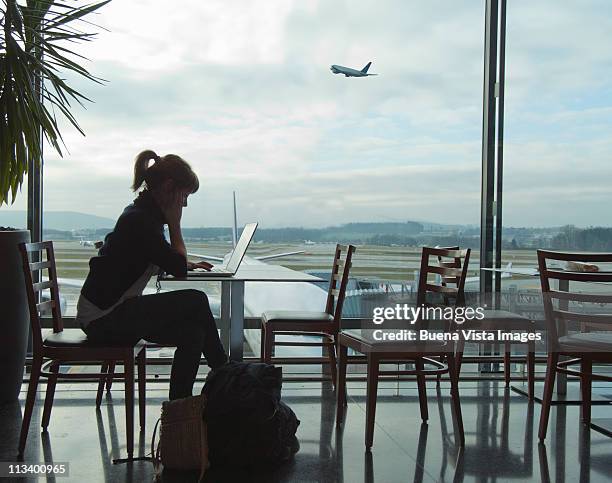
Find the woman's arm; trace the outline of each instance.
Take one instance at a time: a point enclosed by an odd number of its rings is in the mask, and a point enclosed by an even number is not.
[[[173,248],[187,259],[187,253],[181,230],[180,223],[182,216],[183,204],[183,200],[181,196],[175,195],[172,202],[166,207],[162,208],[167,222],[170,236],[170,243]]]
[[[182,216],[182,212],[184,204],[184,198],[180,193],[176,193],[171,203],[161,208],[164,214],[166,223],[167,223],[170,237],[170,246],[180,255],[184,258],[186,269],[202,268],[208,270],[212,269],[212,265],[206,262],[192,263],[187,261],[187,252],[183,238],[180,223]]]
[[[172,248],[185,257],[186,261],[187,259],[187,251],[182,237],[182,233],[179,224],[178,228],[176,225],[171,226],[169,225],[170,240]],[[201,268],[207,270],[212,269],[213,265],[207,262],[203,261],[198,262],[194,263],[187,261],[187,270],[192,270],[196,268]]]
[[[176,225],[169,225],[170,243],[173,248],[187,259],[187,253],[186,249],[182,235],[180,224]]]

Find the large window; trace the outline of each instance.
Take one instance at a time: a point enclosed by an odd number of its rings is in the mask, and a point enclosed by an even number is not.
[[[358,244],[345,316],[369,315],[372,306],[391,297],[398,301],[415,289],[421,245],[473,246],[468,291],[478,290],[483,45],[484,31],[484,2],[363,2],[241,2],[183,2],[185,9],[150,1],[108,4],[94,20],[107,29],[94,41],[82,46],[92,72],[109,81],[101,85],[79,85],[95,102],[76,114],[88,137],[82,137],[68,126],[64,131],[68,153],[61,159],[48,148],[45,166],[45,238],[56,240],[59,271],[67,315],[74,315],[79,288],[88,270],[87,261],[96,253],[92,243],[101,240],[133,197],[130,188],[134,157],[142,148],[183,155],[200,175],[201,188],[182,217],[189,251],[221,257],[231,249],[232,191],[237,191],[238,225],[257,220],[261,225],[249,254],[254,257],[293,251],[305,252],[265,262],[325,275],[331,265],[334,242]],[[357,78],[331,73],[332,63],[360,70],[370,61],[369,77]],[[211,283],[204,288],[218,308],[219,286]],[[289,303],[284,297],[270,298],[269,304]],[[247,315],[257,317],[249,308],[247,285]]]
[[[612,10],[608,2],[590,0],[582,2],[508,2],[507,29],[504,156],[503,264],[532,269],[537,266],[536,249],[541,248],[580,251],[612,251],[612,232],[608,211],[612,198],[609,184],[612,179],[612,168],[609,161],[612,154],[611,79],[612,54],[607,47],[612,20]],[[543,320],[539,277],[505,274],[502,284],[502,300],[506,308]],[[546,344],[540,343],[537,350],[545,352]],[[602,290],[601,286],[593,286],[589,290]]]
[[[68,281],[62,292],[68,300],[68,314],[73,316],[79,283],[87,273],[87,260],[96,252],[90,243],[101,239],[133,196],[130,190],[133,157],[144,148],[183,155],[201,176],[201,187],[183,216],[190,251],[218,256],[228,252],[232,220],[232,191],[237,191],[238,222],[258,221],[261,226],[249,256],[302,250],[306,253],[268,261],[323,274],[330,269],[335,241],[358,243],[351,299],[345,307],[350,316],[364,315],[373,299],[363,302],[363,293],[413,290],[420,245],[453,243],[466,235],[476,247],[479,212],[483,10],[481,2],[378,3],[370,0],[348,4],[341,2],[247,2],[241,3],[209,2],[179,9],[153,2],[111,3],[101,10],[95,21],[109,30],[84,47],[94,73],[108,80],[105,85],[84,87],[94,102],[78,115],[87,137],[65,130],[69,153],[62,160],[48,150],[45,179],[45,228],[47,236],[57,241],[60,276]],[[330,72],[332,63],[361,70],[370,60],[369,77],[354,78]],[[213,300],[220,294],[217,285],[205,287]]]
[[[612,10],[607,2],[588,0],[578,6],[572,2],[521,2],[509,4],[506,67],[506,115],[504,193],[504,222],[507,241],[511,248],[553,247],[596,251],[610,248],[612,235],[609,231],[604,242],[604,234],[593,231],[590,235],[582,236],[574,231],[610,225],[607,206],[612,202],[610,187],[612,168],[609,161],[612,152],[612,119],[610,112],[612,105],[612,54],[606,46],[612,21]],[[512,230],[508,227],[528,227],[532,230]],[[513,253],[509,251],[506,255],[508,261],[512,260]]]
[[[612,54],[606,46],[612,24],[612,10],[607,2],[589,0],[578,4],[571,2],[513,2],[508,4],[504,162],[504,262],[519,266],[536,266],[535,249],[546,248],[592,251],[612,251],[612,230],[608,213],[612,198],[610,187],[612,168],[609,161],[612,154],[612,79]],[[513,278],[504,282],[521,290],[539,290],[538,279],[517,280]]]

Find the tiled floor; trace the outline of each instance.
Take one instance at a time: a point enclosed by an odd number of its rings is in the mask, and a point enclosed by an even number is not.
[[[345,422],[338,430],[335,425],[335,397],[328,385],[288,383],[283,389],[284,399],[294,410],[301,421],[298,433],[301,448],[293,461],[271,474],[257,474],[225,469],[211,469],[205,480],[209,482],[367,482],[388,483],[412,481],[519,481],[584,482],[612,481],[612,439],[580,425],[578,406],[558,406],[552,409],[549,434],[545,445],[537,445],[537,427],[541,406],[493,382],[463,382],[460,387],[466,436],[466,448],[460,452],[454,443],[448,387],[437,391],[433,384],[429,386],[429,424],[421,424],[418,401],[413,383],[383,388],[379,392],[374,445],[371,454],[364,451],[365,398],[363,384],[354,383],[349,386],[349,403]],[[89,385],[59,385],[48,433],[41,435],[39,428],[42,409],[42,399],[36,405],[25,457],[26,462],[70,462],[70,478],[57,478],[57,481],[94,482],[130,482],[153,481],[153,466],[147,462],[113,465],[111,459],[125,455],[124,411],[121,384],[115,383],[111,396],[107,396],[100,411],[96,413],[94,387]],[[0,407],[0,461],[10,461],[15,459],[23,402],[24,392],[19,403]],[[141,454],[149,453],[151,433],[166,393],[165,388],[151,384],[147,401],[147,429],[141,435],[137,451]],[[162,476],[163,481],[196,481],[196,474],[166,471]],[[612,405],[594,407],[593,417],[612,417]]]

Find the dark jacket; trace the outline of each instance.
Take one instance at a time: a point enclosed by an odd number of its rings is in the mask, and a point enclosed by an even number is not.
[[[164,227],[165,221],[163,213],[149,192],[144,190],[133,203],[126,207],[117,221],[113,231],[106,235],[103,245],[96,256],[91,258],[89,264],[90,270],[81,291],[82,295],[99,308],[104,309],[111,307],[145,271],[151,263],[157,265],[164,271],[178,277],[186,276],[187,270],[186,259],[167,242],[164,235]]]

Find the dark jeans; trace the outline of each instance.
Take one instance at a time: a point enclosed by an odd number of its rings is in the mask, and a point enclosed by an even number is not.
[[[134,343],[141,339],[152,342],[177,346],[171,371],[169,399],[174,399],[191,396],[194,382],[199,366],[201,354],[205,357],[209,366],[214,369],[222,365],[228,360],[221,343],[206,294],[197,290],[188,289],[150,295],[139,296],[125,301],[108,314],[89,323],[84,330],[92,341],[98,343]]]

